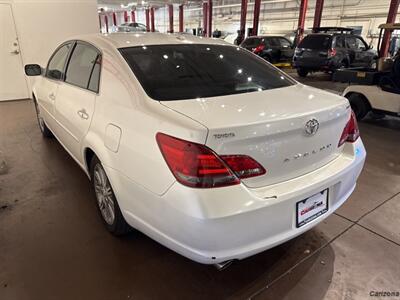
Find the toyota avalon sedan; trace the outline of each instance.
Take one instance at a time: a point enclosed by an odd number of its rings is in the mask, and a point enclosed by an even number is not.
[[[106,35],[97,34],[77,37],[60,45],[43,68],[38,65],[25,65],[27,75],[36,76],[32,94],[40,129],[45,137],[55,136],[91,180],[99,211],[107,229],[118,236],[134,228],[173,250],[199,263],[214,264],[245,258],[280,244],[312,228],[330,215],[349,198],[354,189],[366,156],[354,115],[346,98],[300,84],[255,54],[217,39],[209,39],[177,34],[143,33],[136,34],[117,33]]]

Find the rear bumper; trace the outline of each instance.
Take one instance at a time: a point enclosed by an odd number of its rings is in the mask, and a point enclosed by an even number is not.
[[[345,144],[343,152],[338,158],[321,168],[312,172],[294,179],[262,188],[250,189],[243,185],[212,189],[191,189],[175,182],[164,195],[158,196],[140,187],[113,169],[106,169],[127,222],[157,241],[175,251],[191,259],[201,263],[212,264],[232,259],[242,259],[278,245],[312,228],[331,214],[345,202],[355,188],[356,181],[363,167],[366,154],[362,141],[358,139],[354,144]],[[296,228],[296,203],[327,188],[329,189],[329,211],[301,228]]]
[[[294,68],[303,68],[311,70],[319,71],[320,70],[334,70],[338,68],[339,67],[335,60],[331,59],[327,59],[309,58],[294,57],[293,60],[292,64]]]

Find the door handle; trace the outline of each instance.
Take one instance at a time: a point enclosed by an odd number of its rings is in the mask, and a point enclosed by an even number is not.
[[[82,109],[77,112],[80,117],[85,120],[86,120],[90,117],[89,116],[86,111],[85,109]]]
[[[17,49],[14,50],[10,52],[13,54],[17,54],[16,55],[20,53],[21,52]]]
[[[54,93],[51,93],[51,95],[50,93],[48,97],[52,100],[54,101],[56,97],[55,97]]]

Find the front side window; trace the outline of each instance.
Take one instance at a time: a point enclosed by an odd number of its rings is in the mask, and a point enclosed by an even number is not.
[[[279,38],[280,43],[282,47],[286,48],[290,48],[291,46],[291,44],[287,39],[283,38]]]
[[[66,71],[65,82],[72,84],[85,89],[89,89],[97,93],[98,87],[98,82],[100,71],[100,55],[98,51],[94,48],[86,44],[80,43],[78,42],[75,47],[72,54]]]
[[[364,42],[361,38],[356,38],[356,46],[358,50],[365,51],[367,48],[366,44]]]
[[[177,100],[219,96],[259,91],[285,87],[295,84],[293,80],[247,50],[238,47],[218,45],[195,44],[193,45],[160,45],[124,48],[119,49],[121,53],[131,68],[148,95],[155,100]]]
[[[72,48],[72,43],[69,43],[62,46],[58,49],[55,52],[50,59],[48,64],[46,73],[46,77],[53,79],[60,80],[63,78],[64,74],[65,65],[71,46]]]

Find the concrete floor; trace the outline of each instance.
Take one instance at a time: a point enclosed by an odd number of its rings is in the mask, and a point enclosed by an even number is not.
[[[234,264],[221,273],[211,266],[201,265],[190,261],[160,245],[142,234],[136,232],[122,238],[115,238],[106,232],[97,213],[87,178],[56,140],[46,140],[41,137],[35,118],[33,105],[30,101],[0,102],[0,150],[8,166],[0,168],[0,300],[47,299],[240,299],[246,298],[267,299],[368,299],[371,291],[400,291],[400,119],[368,120],[360,124],[361,134],[368,152],[368,158],[356,190],[349,200],[334,214],[314,229],[291,241],[275,248]],[[330,83],[324,75],[314,75],[304,80],[307,84],[340,91],[344,86]]]

